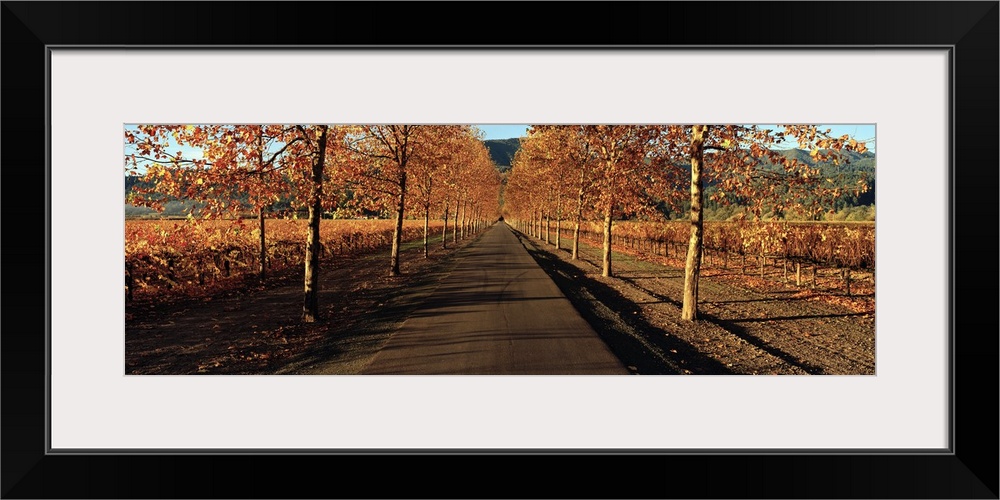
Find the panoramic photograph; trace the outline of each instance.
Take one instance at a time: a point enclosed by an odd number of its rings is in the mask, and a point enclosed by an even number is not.
[[[875,199],[876,135],[875,124],[131,124],[124,126],[124,374],[141,375],[875,375]]]

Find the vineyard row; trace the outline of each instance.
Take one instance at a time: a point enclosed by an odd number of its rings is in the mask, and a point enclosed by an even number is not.
[[[125,272],[126,300],[132,300],[137,295],[188,295],[210,285],[221,285],[258,272],[260,268],[260,232],[255,222],[210,221],[167,223],[160,221],[128,221],[126,225]],[[322,220],[320,234],[321,258],[359,256],[391,247],[393,231],[392,220]],[[277,271],[302,265],[304,261],[306,220],[267,220],[265,230],[266,270]],[[423,220],[405,220],[401,240],[407,242],[423,239],[424,233]],[[466,233],[479,230],[473,222],[456,228],[450,223],[447,228],[449,240],[464,238]],[[434,241],[441,242],[444,221],[430,221],[428,233]]]
[[[776,222],[746,223],[717,221],[704,223],[703,249],[723,255],[749,256],[786,260],[794,263],[853,269],[861,271],[873,271],[875,266],[875,233],[873,224],[791,223]],[[685,257],[690,236],[690,223],[680,221],[650,222],[617,222],[612,228],[612,244],[667,257]],[[537,221],[528,222],[517,222],[519,230],[545,239],[546,230],[555,235],[556,222]],[[581,238],[602,242],[603,230],[599,222],[585,222],[580,229]],[[561,228],[565,237],[572,238],[572,224],[563,221]]]

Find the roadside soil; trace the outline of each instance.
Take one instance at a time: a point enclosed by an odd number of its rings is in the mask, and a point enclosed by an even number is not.
[[[579,260],[570,260],[571,239],[562,238],[558,251],[554,245],[515,231],[523,244],[628,367],[638,374],[834,374],[871,375],[875,373],[875,331],[874,282],[859,282],[851,296],[834,288],[818,289],[745,275],[741,271],[703,263],[699,289],[699,320],[690,323],[679,319],[684,282],[683,263],[678,260],[615,251],[612,256],[612,277],[601,277],[601,248],[581,240]]]
[[[365,366],[412,310],[453,266],[455,253],[479,237],[475,234],[453,243],[449,234],[448,248],[442,250],[440,236],[431,240],[428,258],[423,257],[422,240],[403,244],[400,256],[401,277],[389,277],[389,250],[356,257],[322,261],[320,269],[320,320],[310,324],[301,323],[303,278],[301,267],[268,277],[264,282],[247,277],[236,289],[212,296],[155,302],[150,300],[132,302],[125,309],[125,374],[290,374],[303,373],[356,374]]]

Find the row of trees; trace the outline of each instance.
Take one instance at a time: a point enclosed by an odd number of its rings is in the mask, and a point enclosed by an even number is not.
[[[785,125],[775,130],[752,126],[730,125],[650,126],[628,125],[533,125],[515,157],[504,194],[504,217],[526,223],[531,231],[540,235],[542,225],[555,220],[557,235],[563,221],[574,224],[571,258],[578,258],[580,224],[586,220],[603,220],[603,276],[612,276],[611,230],[613,220],[628,218],[659,218],[662,208],[675,213],[681,206],[689,206],[690,234],[686,263],[682,319],[696,320],[701,257],[703,249],[704,193],[706,184],[714,187],[710,199],[722,205],[740,205],[748,219],[761,221],[766,213],[797,212],[813,218],[845,194],[842,184],[820,175],[820,170],[796,158],[782,155],[777,147],[791,140],[808,152],[813,164],[846,162],[845,151],[865,152],[865,144],[847,136],[834,137],[812,125]],[[868,188],[863,180],[851,187],[856,194]]]
[[[125,172],[141,179],[127,200],[130,204],[161,209],[168,200],[192,200],[200,202],[200,217],[235,217],[249,210],[257,214],[260,236],[260,275],[265,274],[267,253],[265,219],[271,207],[280,202],[308,211],[308,228],[305,244],[303,322],[315,322],[318,318],[320,220],[323,213],[345,205],[360,209],[392,212],[395,220],[389,275],[398,276],[403,217],[415,211],[424,218],[424,256],[428,256],[428,224],[431,217],[453,218],[455,237],[473,222],[495,218],[499,211],[500,177],[476,129],[469,126],[437,125],[342,125],[259,124],[255,125],[144,125],[126,129]]]

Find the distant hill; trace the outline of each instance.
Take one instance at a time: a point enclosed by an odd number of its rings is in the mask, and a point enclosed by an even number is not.
[[[152,184],[145,182],[141,181],[141,177],[138,176],[126,175],[124,179],[124,186],[126,195],[132,191],[134,186],[148,187]]]
[[[856,170],[874,170],[875,154],[870,151],[863,153],[859,153],[851,151],[841,151],[840,154],[847,159],[849,168]],[[815,162],[808,151],[800,149],[789,149],[787,150],[781,150],[780,154],[785,157],[795,159],[814,166]]]
[[[837,179],[845,187],[852,186],[857,179],[864,178],[869,190],[857,197],[849,196],[845,197],[845,202],[850,206],[867,205],[875,204],[875,187],[876,155],[872,152],[858,153],[851,151],[841,151],[842,155],[848,162],[837,165],[830,163],[817,164],[807,151],[799,149],[791,149],[780,152],[784,157],[796,159],[813,167],[819,168],[822,176]]]
[[[811,167],[819,169],[821,177],[830,178],[836,186],[844,188],[845,194],[840,197],[831,208],[837,210],[851,209],[857,207],[874,206],[875,200],[876,178],[876,155],[871,152],[859,153],[844,151],[841,155],[848,161],[837,164],[830,162],[816,163],[808,151],[799,149],[789,149],[778,151],[781,156],[803,162]],[[868,191],[856,196],[851,192],[859,179],[864,179]],[[711,201],[705,201],[710,217],[713,210],[722,214],[729,214],[716,203]],[[710,182],[705,187],[706,200],[716,190],[716,186]],[[762,169],[767,170],[782,170],[780,166],[772,164],[765,160]],[[679,163],[678,166],[689,171],[690,167],[689,163]],[[687,207],[681,212],[686,213]],[[723,215],[722,220],[727,216]]]
[[[517,138],[510,138],[506,139],[492,139],[483,141],[489,151],[492,159],[497,166],[500,172],[506,172],[510,170],[512,161],[516,152],[520,146],[520,140]]]

